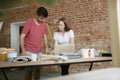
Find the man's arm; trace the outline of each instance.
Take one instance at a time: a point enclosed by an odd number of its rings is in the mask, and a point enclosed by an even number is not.
[[[21,50],[21,55],[25,55],[25,53],[24,42],[25,34],[22,33],[20,36],[20,40]]]
[[[45,33],[44,37],[44,41],[46,49],[46,54],[49,54],[48,42],[47,35]]]

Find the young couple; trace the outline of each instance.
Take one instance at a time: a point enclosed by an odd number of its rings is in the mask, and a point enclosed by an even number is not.
[[[49,50],[48,46],[47,35],[46,36],[47,32],[47,28],[45,20],[48,16],[48,12],[46,8],[42,7],[39,7],[36,12],[37,16],[37,18],[31,18],[27,20],[23,28],[20,38],[21,50],[22,50],[21,55],[25,55],[26,53],[31,54],[37,54],[38,56],[42,54],[42,40],[43,38],[45,43],[46,49],[46,54],[49,54]],[[70,29],[67,23],[65,18],[61,17],[63,18],[61,18],[58,20],[58,24],[57,28],[58,28],[56,32],[54,33],[54,37],[55,45],[64,44],[69,44],[67,43],[74,44],[74,34],[73,30]],[[32,80],[32,77],[33,69],[29,68],[26,68],[25,79],[26,80]],[[34,80],[39,80],[40,76],[40,69],[38,68],[34,68]]]

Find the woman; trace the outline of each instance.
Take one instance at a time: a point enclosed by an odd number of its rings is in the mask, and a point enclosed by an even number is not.
[[[55,45],[64,44],[74,44],[74,33],[72,29],[71,31],[71,27],[70,29],[67,23],[65,18],[63,17],[58,20],[58,25],[57,30],[54,34]]]
[[[61,52],[66,52],[66,50],[65,49],[61,49],[66,47],[60,46],[63,48],[61,48],[56,45],[69,44],[74,44],[74,33],[72,29],[71,31],[71,28],[69,28],[65,18],[63,17],[58,20],[58,24],[57,31],[54,33],[55,47],[54,53],[57,54],[61,54]],[[64,64],[66,65],[61,65],[61,68],[63,72],[62,71],[62,75],[64,75],[68,74],[68,72],[64,72],[67,67],[68,70],[69,66],[70,65]],[[74,45],[73,45],[71,49],[68,51],[71,52],[72,51],[73,53],[74,49]],[[69,46],[65,46],[68,48],[70,48],[71,45],[67,45]]]

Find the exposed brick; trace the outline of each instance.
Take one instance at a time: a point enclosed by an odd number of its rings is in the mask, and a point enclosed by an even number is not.
[[[7,15],[3,18],[0,17],[0,20],[2,20],[4,21],[4,25],[2,30],[0,33],[0,47],[10,47],[10,23],[17,22],[25,21],[29,18],[32,17],[36,17],[35,12],[38,6],[44,6],[48,9],[49,13],[49,17],[47,18],[47,22],[50,23],[50,27],[48,28],[52,28],[55,27],[56,22],[60,17],[64,16],[67,18],[69,26],[74,30],[75,34],[75,46],[76,51],[86,47],[93,47],[98,50],[100,49],[104,49],[110,51],[111,51],[110,39],[109,22],[108,13],[108,9],[107,0],[56,0],[54,4],[52,5],[47,5],[37,2],[37,0],[29,0],[32,2],[29,2],[23,5],[23,7],[17,7],[15,6],[9,9],[9,8],[4,10]],[[75,71],[80,71],[78,72],[84,71],[88,71],[88,65],[90,64],[82,64],[78,65],[70,66],[70,72]],[[94,69],[95,69],[99,66],[101,66],[98,68],[102,68],[111,65],[104,64],[100,65],[101,64],[96,64]],[[56,68],[49,68],[46,70],[59,70]],[[53,40],[48,39],[51,41]],[[4,4],[3,8],[5,6]]]

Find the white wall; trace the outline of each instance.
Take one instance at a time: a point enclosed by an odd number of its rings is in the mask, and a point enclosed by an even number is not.
[[[19,30],[22,25],[23,27],[25,22],[14,22],[16,23],[11,23],[11,48],[13,48],[17,50],[18,54],[20,53],[20,43],[19,39],[20,35],[20,31]]]

